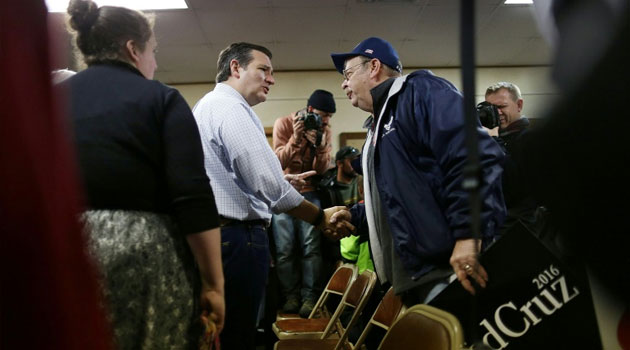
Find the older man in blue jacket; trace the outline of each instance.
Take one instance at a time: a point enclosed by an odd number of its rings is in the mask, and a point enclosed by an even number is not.
[[[364,175],[365,204],[355,205],[351,211],[353,224],[359,227],[367,221],[373,258],[378,277],[382,283],[392,283],[396,294],[402,294],[406,304],[426,303],[436,295],[456,276],[466,290],[475,294],[473,282],[484,288],[488,277],[486,271],[477,261],[477,251],[496,237],[505,214],[504,200],[501,189],[501,165],[504,155],[499,147],[478,124],[479,150],[482,172],[481,196],[482,200],[482,240],[472,239],[468,193],[461,187],[466,159],[463,102],[462,94],[449,82],[423,69],[402,77],[402,66],[395,50],[389,43],[379,38],[372,37],[364,40],[350,52],[331,55],[336,68],[344,77],[341,87],[355,107],[372,114],[366,122],[368,134],[362,153],[361,167]]]

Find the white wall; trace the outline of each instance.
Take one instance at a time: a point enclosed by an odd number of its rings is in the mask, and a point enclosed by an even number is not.
[[[254,107],[264,127],[272,127],[276,118],[286,115],[305,106],[308,98],[315,89],[324,89],[332,92],[336,100],[337,110],[331,122],[333,133],[333,153],[339,148],[339,132],[356,132],[363,131],[361,127],[368,114],[352,106],[340,87],[342,76],[335,71],[301,71],[299,72],[275,72],[274,76],[276,83],[271,89],[267,101]],[[476,78],[476,88],[477,100],[481,101],[487,87],[498,81],[507,81],[517,84],[521,89],[524,100],[524,115],[535,118],[542,116],[546,107],[556,95],[554,88],[548,77],[550,72],[548,67],[510,67],[508,68],[478,68]],[[215,86],[212,82],[207,84],[190,84],[172,85],[180,91],[191,107],[207,92]],[[445,78],[461,89],[460,69],[451,69],[430,69],[437,75]],[[415,69],[406,69],[404,73],[409,73]]]

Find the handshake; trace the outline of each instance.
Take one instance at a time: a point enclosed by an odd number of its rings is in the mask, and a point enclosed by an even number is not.
[[[357,230],[350,222],[351,218],[351,214],[345,206],[336,206],[324,209],[324,217],[321,223],[317,228],[321,230],[329,239],[338,240],[349,236]]]
[[[348,236],[355,231],[355,227],[350,222],[351,218],[351,214],[345,206],[335,206],[324,210],[324,217],[318,227],[327,237],[333,240],[338,240]],[[317,174],[314,170],[298,174],[288,174],[284,175],[284,179],[290,183],[297,191],[301,190],[306,183],[305,179],[308,177]]]

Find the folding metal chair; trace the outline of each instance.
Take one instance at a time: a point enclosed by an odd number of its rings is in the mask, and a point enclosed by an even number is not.
[[[287,339],[276,342],[274,349],[277,350],[351,350],[359,349],[369,334],[373,326],[376,326],[388,330],[404,309],[401,299],[395,295],[391,287],[381,301],[359,338],[355,344],[350,343],[347,338],[347,331],[338,339]],[[357,320],[351,320],[346,329],[350,329]]]
[[[419,349],[442,350],[458,350],[463,349],[463,332],[460,324],[456,317],[447,312],[425,304],[420,304],[409,308],[403,316],[395,322],[386,334],[378,349],[381,350],[415,350]]]
[[[374,272],[366,270],[353,281],[347,293],[343,296],[341,301],[331,317],[327,317],[304,319],[289,319],[277,321],[273,324],[272,328],[279,339],[314,338],[324,339],[333,336],[336,338],[344,338],[347,328],[345,328],[340,320],[343,311],[349,308],[353,310],[348,328],[355,324],[360,313],[367,302],[376,282],[376,276]]]
[[[329,280],[324,290],[320,296],[308,318],[309,319],[316,317],[324,317],[331,318],[331,313],[327,310],[326,303],[331,293],[342,297],[347,292],[352,281],[356,278],[357,272],[357,267],[353,264],[341,264],[335,271]],[[288,319],[299,319],[301,318],[299,314],[282,313],[278,313],[276,320],[277,321]]]

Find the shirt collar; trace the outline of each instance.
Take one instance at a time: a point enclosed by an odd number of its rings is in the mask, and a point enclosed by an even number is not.
[[[213,91],[223,93],[230,96],[238,99],[243,103],[250,107],[251,108],[243,96],[235,89],[231,86],[225,83],[220,82],[222,83],[217,83]]]

